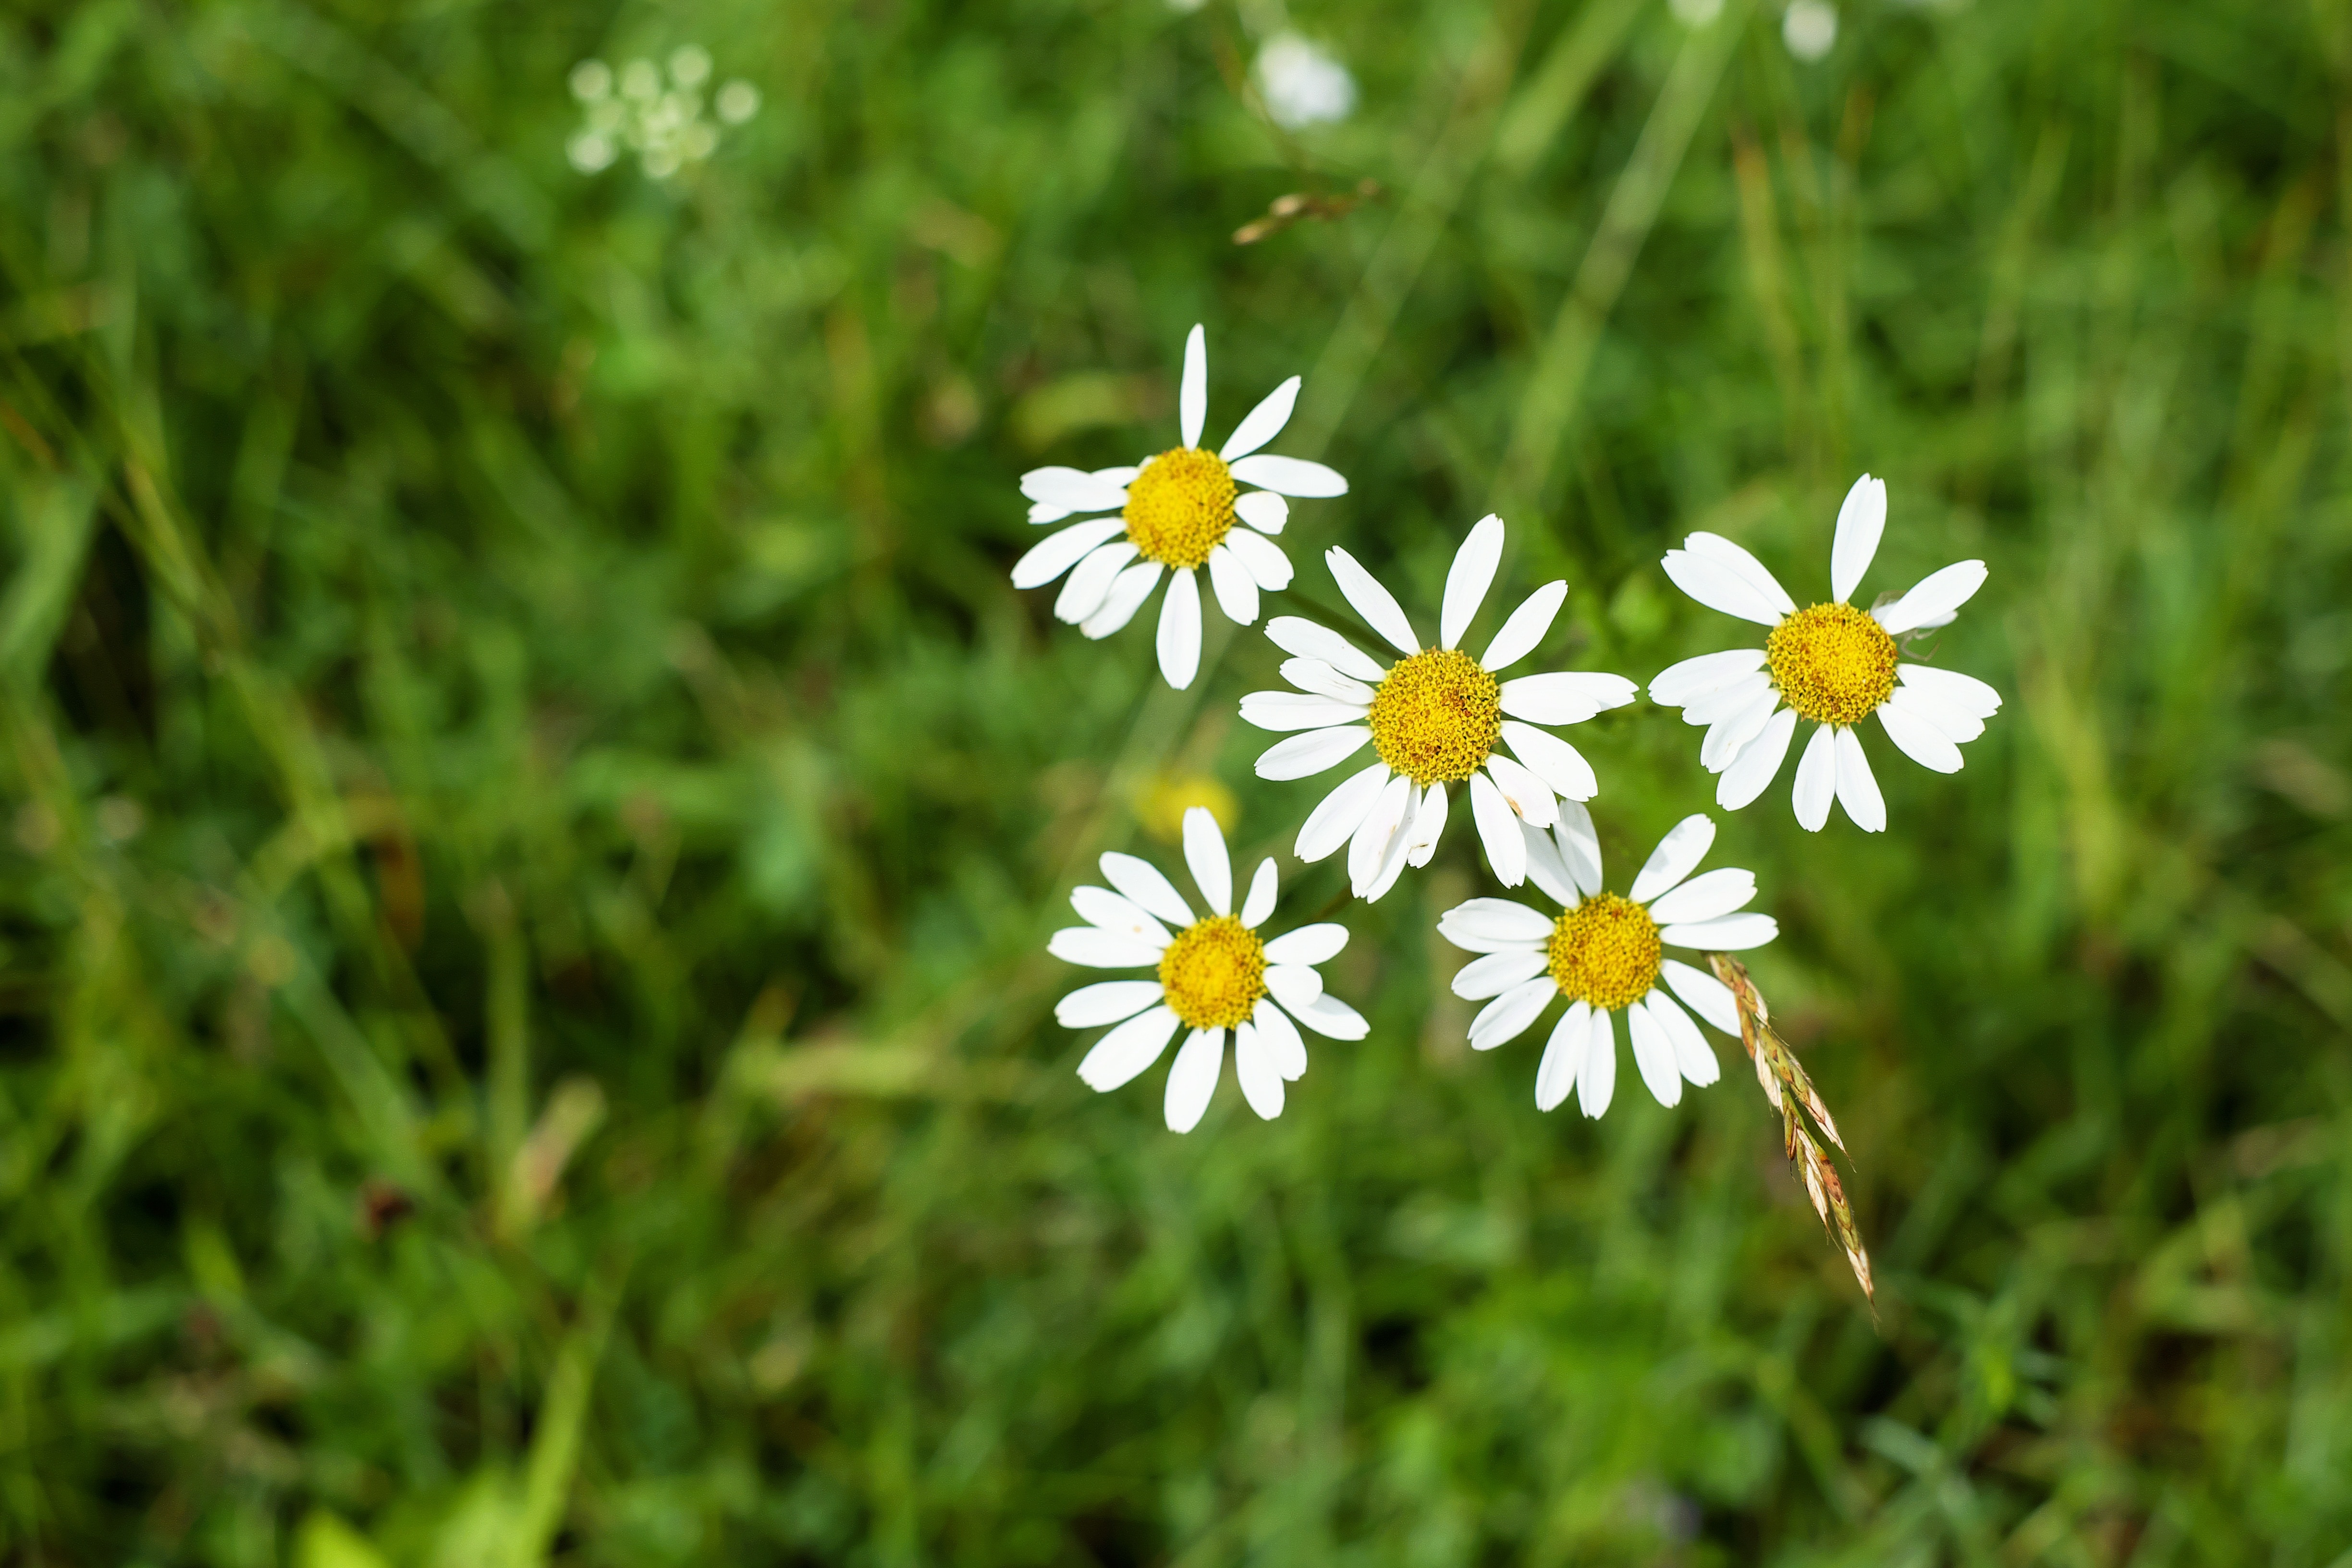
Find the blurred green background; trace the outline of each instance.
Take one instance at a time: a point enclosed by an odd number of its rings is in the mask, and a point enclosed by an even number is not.
[[[892,0],[493,6],[457,0],[19,0],[0,27],[0,1561],[12,1564],[1346,1563],[2352,1563],[2352,781],[2346,5],[2127,0],[1847,3],[1823,52],[1820,7],[1612,0],[1223,1]],[[1657,557],[1694,527],[1727,531],[1819,597],[1837,499],[1864,468],[1888,479],[1893,516],[1868,595],[1975,554],[1993,574],[1937,650],[2009,698],[1958,777],[1931,776],[1871,734],[1893,830],[1797,830],[1781,784],[1725,825],[1716,861],[1755,867],[1785,934],[1754,967],[1843,1125],[1881,1289],[1875,1324],[1782,1163],[1777,1122],[1728,1042],[1724,1081],[1668,1113],[1627,1087],[1603,1122],[1532,1109],[1537,1037],[1473,1058],[1434,914],[1490,883],[1464,821],[1327,972],[1374,1023],[1361,1045],[1321,1043],[1279,1122],[1259,1123],[1227,1080],[1197,1133],[1160,1127],[1159,1079],[1094,1097],[1050,1005],[1085,978],[1042,952],[1101,849],[1160,857],[1174,805],[1225,788],[1241,854],[1285,853],[1284,921],[1314,918],[1344,882],[1286,852],[1319,785],[1259,784],[1234,704],[1280,658],[1256,631],[1218,639],[1192,691],[1160,687],[1149,620],[1094,645],[1009,586],[1029,466],[1125,462],[1171,444],[1182,334],[1208,323],[1213,434],[1294,371],[1307,388],[1284,450],[1339,466],[1353,493],[1297,507],[1286,541],[1307,600],[1335,601],[1319,551],[1345,542],[1428,614],[1461,531],[1492,506],[1514,525],[1498,605],[1558,574],[1572,586],[1549,658],[1635,676],[1738,638],[1666,584]],[[581,143],[576,62],[666,61],[691,44],[762,102],[682,167]],[[1712,802],[1694,731],[1645,702],[1579,729],[1619,886],[1665,825]],[[1284,130],[1259,56],[1293,28],[1352,73],[1351,114]],[[1238,247],[1231,235],[1286,193],[1347,195],[1378,196]]]

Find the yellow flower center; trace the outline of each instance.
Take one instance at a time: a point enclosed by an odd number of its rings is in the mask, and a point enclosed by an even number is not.
[[[1619,1010],[1647,994],[1658,979],[1662,952],[1658,928],[1643,907],[1618,895],[1602,891],[1559,915],[1547,946],[1549,973],[1564,995],[1605,1010]]]
[[[1766,653],[1772,681],[1784,701],[1802,719],[1837,725],[1857,724],[1887,699],[1895,683],[1897,651],[1894,639],[1870,614],[1843,603],[1817,604],[1785,616],[1768,636]]]
[[[1473,658],[1458,650],[1433,648],[1404,658],[1393,666],[1375,691],[1370,710],[1370,726],[1380,757],[1390,768],[1424,788],[1436,782],[1458,782],[1467,778],[1493,752],[1500,731],[1499,683]]]
[[[1123,510],[1127,536],[1144,558],[1173,567],[1197,568],[1234,525],[1236,488],[1227,465],[1214,454],[1199,448],[1179,448],[1162,453],[1148,462],[1127,487],[1128,500]]]
[[[1178,934],[1164,952],[1158,969],[1167,1004],[1183,1023],[1194,1029],[1230,1028],[1250,1018],[1256,999],[1265,994],[1264,942],[1234,916],[1225,915],[1202,920]]]

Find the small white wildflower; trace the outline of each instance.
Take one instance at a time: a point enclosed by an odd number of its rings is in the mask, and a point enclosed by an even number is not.
[[[616,150],[610,137],[593,129],[578,132],[566,142],[567,157],[574,168],[583,174],[594,174],[610,165],[614,159]]]
[[[720,120],[728,125],[740,125],[756,116],[761,104],[761,96],[756,87],[748,81],[739,79],[727,82],[719,91],[716,101],[716,110]]]
[[[1269,112],[1277,124],[1291,131],[1343,120],[1353,110],[1357,86],[1344,65],[1333,55],[1298,35],[1285,32],[1270,38],[1259,53],[1255,71]]]
[[[607,99],[614,83],[612,69],[601,60],[588,59],[581,62],[573,68],[569,79],[570,89],[576,99],[584,103],[593,103]]]
[[[621,71],[620,83],[623,95],[632,100],[646,100],[656,98],[661,92],[660,74],[652,61],[640,58],[627,63]]]
[[[1817,61],[1827,55],[1835,43],[1839,24],[1838,12],[1829,0],[1792,0],[1784,16],[1782,31],[1785,44],[1792,56],[1806,62]]]
[[[1723,0],[1671,0],[1671,8],[1675,17],[1688,27],[1702,28],[1711,24],[1720,16],[1723,6]]]
[[[670,57],[669,72],[672,81],[680,88],[690,89],[698,87],[709,77],[712,64],[709,52],[698,46],[690,44],[677,48]]]

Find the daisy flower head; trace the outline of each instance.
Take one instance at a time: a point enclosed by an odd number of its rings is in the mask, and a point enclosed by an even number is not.
[[[1344,550],[1334,548],[1325,557],[1342,592],[1368,626],[1403,657],[1385,668],[1337,632],[1296,616],[1270,619],[1266,634],[1292,658],[1280,669],[1297,691],[1254,692],[1242,700],[1241,717],[1262,729],[1297,732],[1262,753],[1255,770],[1263,779],[1293,780],[1326,772],[1371,743],[1378,759],[1333,789],[1309,816],[1296,842],[1299,859],[1317,862],[1347,843],[1351,889],[1375,901],[1392,886],[1404,867],[1430,860],[1449,814],[1448,789],[1465,783],[1472,816],[1492,868],[1506,886],[1519,886],[1528,871],[1524,826],[1549,827],[1559,820],[1556,797],[1582,802],[1598,793],[1594,771],[1573,746],[1537,726],[1574,724],[1634,700],[1635,683],[1613,674],[1559,672],[1498,679],[1499,673],[1532,652],[1545,636],[1567,594],[1565,581],[1549,583],[1520,603],[1475,659],[1459,647],[1494,578],[1505,539],[1503,521],[1490,514],[1470,531],[1447,574],[1436,644],[1423,646],[1392,595]]]
[[[1726,538],[1698,531],[1663,559],[1669,578],[1701,605],[1771,628],[1763,646],[1698,656],[1663,670],[1649,686],[1653,701],[1681,710],[1685,722],[1708,727],[1700,754],[1703,766],[1720,775],[1716,803],[1726,810],[1739,810],[1759,796],[1776,777],[1801,720],[1816,726],[1799,763],[1792,796],[1799,824],[1814,832],[1825,826],[1833,798],[1865,832],[1884,831],[1886,810],[1855,727],[1874,714],[1894,745],[1922,765],[1947,774],[1963,766],[1958,744],[1977,738],[2002,700],[1995,689],[1975,678],[1903,658],[1896,638],[1949,624],[1988,576],[1983,561],[1967,560],[1932,573],[1898,598],[1865,612],[1848,602],[1874,559],[1887,513],[1884,482],[1865,473],[1848,492],[1837,520],[1831,560],[1832,600],[1801,608],[1754,555]]]
[[[1046,525],[1082,516],[1026,552],[1011,572],[1016,588],[1039,587],[1068,574],[1053,611],[1097,640],[1122,628],[1168,574],[1156,638],[1160,668],[1171,688],[1184,689],[1197,672],[1201,643],[1200,569],[1206,567],[1216,601],[1230,619],[1244,626],[1256,621],[1260,591],[1280,591],[1291,582],[1292,565],[1270,538],[1286,526],[1288,498],[1336,497],[1347,493],[1347,479],[1321,463],[1263,453],[1291,416],[1302,378],[1290,376],[1254,407],[1215,453],[1200,447],[1206,411],[1207,374],[1204,331],[1195,324],[1188,337],[1180,395],[1181,447],[1143,458],[1137,466],[1087,471],[1062,466],[1033,469],[1021,479],[1032,524]]]
[[[1162,873],[1144,859],[1117,852],[1102,855],[1099,866],[1110,888],[1082,886],[1072,894],[1072,905],[1087,924],[1058,931],[1047,950],[1066,962],[1103,969],[1151,968],[1153,979],[1108,981],[1085,986],[1060,999],[1055,1014],[1070,1029],[1115,1023],[1081,1060],[1078,1074],[1090,1088],[1106,1092],[1119,1088],[1156,1063],[1180,1028],[1187,1031],[1166,1081],[1163,1113],[1170,1130],[1188,1133],[1202,1119],[1221,1075],[1226,1036],[1233,1035],[1236,1074],[1245,1100],[1262,1119],[1272,1120],[1283,1110],[1286,1085],[1307,1070],[1307,1051],[1297,1024],[1333,1039],[1360,1040],[1369,1027],[1355,1009],[1326,994],[1316,966],[1340,952],[1349,939],[1345,928],[1330,923],[1309,924],[1267,941],[1258,933],[1276,903],[1276,868],[1271,857],[1258,865],[1237,915],[1232,909],[1233,875],[1225,840],[1212,813],[1196,805],[1183,821],[1184,858],[1207,913],[1200,916]]]
[[[1490,1050],[1523,1034],[1559,995],[1570,1005],[1552,1030],[1537,1071],[1538,1109],[1549,1112],[1575,1091],[1588,1118],[1601,1117],[1612,1099],[1616,1068],[1614,1015],[1624,1012],[1637,1070],[1661,1106],[1677,1105],[1685,1081],[1702,1088],[1717,1080],[1720,1064],[1684,1005],[1726,1034],[1739,1034],[1737,1004],[1730,990],[1711,973],[1664,955],[1664,947],[1724,952],[1764,946],[1778,935],[1772,916],[1743,911],[1757,893],[1753,873],[1730,868],[1693,875],[1713,841],[1717,827],[1704,813],[1685,817],[1661,840],[1624,896],[1603,891],[1600,846],[1586,808],[1570,801],[1551,835],[1526,826],[1528,878],[1564,907],[1556,917],[1507,899],[1475,898],[1444,913],[1437,929],[1454,946],[1481,954],[1455,974],[1452,989],[1464,999],[1491,1001],[1472,1021],[1468,1039],[1475,1050]]]

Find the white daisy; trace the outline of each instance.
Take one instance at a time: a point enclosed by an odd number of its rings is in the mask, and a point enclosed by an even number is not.
[[[1496,674],[1529,654],[1545,636],[1567,592],[1563,580],[1545,584],[1517,607],[1476,660],[1457,647],[1491,584],[1505,539],[1505,524],[1491,514],[1471,530],[1448,572],[1437,645],[1423,647],[1392,595],[1342,549],[1330,549],[1325,557],[1344,595],[1374,630],[1405,657],[1385,668],[1336,632],[1295,616],[1269,620],[1267,636],[1293,657],[1280,668],[1297,692],[1257,692],[1242,700],[1241,717],[1262,729],[1301,731],[1268,749],[1255,765],[1264,779],[1296,779],[1323,773],[1371,742],[1380,759],[1329,792],[1303,826],[1295,850],[1302,861],[1318,861],[1347,842],[1351,889],[1374,901],[1391,888],[1404,866],[1428,863],[1448,816],[1447,785],[1467,782],[1472,815],[1494,870],[1507,887],[1525,879],[1527,859],[1521,823],[1548,827],[1557,820],[1555,796],[1585,801],[1598,793],[1594,772],[1575,748],[1537,726],[1573,724],[1634,700],[1635,683],[1610,673],[1547,673],[1498,681]]]
[[[1756,799],[1777,775],[1800,719],[1818,724],[1799,764],[1793,789],[1796,817],[1808,831],[1824,826],[1833,796],[1861,828],[1876,833],[1886,826],[1884,802],[1854,727],[1874,712],[1895,745],[1923,766],[1948,774],[1963,766],[1958,743],[1976,739],[2002,700],[1994,688],[1968,675],[1901,659],[1896,637],[1948,624],[1988,576],[1983,561],[1963,561],[1931,574],[1893,602],[1864,613],[1847,603],[1872,562],[1885,524],[1885,483],[1864,473],[1846,496],[1836,524],[1831,565],[1834,600],[1801,609],[1768,570],[1745,548],[1710,532],[1694,533],[1663,559],[1668,576],[1699,604],[1772,628],[1764,647],[1707,654],[1675,664],[1652,680],[1649,695],[1663,706],[1681,708],[1686,723],[1708,726],[1700,755],[1704,766],[1721,776],[1716,799],[1722,809],[1738,810]]]
[[[1068,963],[1109,969],[1156,966],[1157,978],[1091,984],[1061,998],[1055,1017],[1071,1029],[1117,1023],[1087,1054],[1077,1071],[1097,1091],[1116,1089],[1152,1066],[1181,1026],[1190,1029],[1167,1078],[1163,1111],[1170,1130],[1188,1133],[1202,1117],[1221,1074],[1226,1033],[1234,1035],[1236,1072],[1244,1099],[1262,1118],[1271,1120],[1284,1109],[1285,1085],[1307,1070],[1306,1046],[1292,1019],[1331,1039],[1360,1040],[1369,1027],[1354,1008],[1325,994],[1317,965],[1343,951],[1349,933],[1337,923],[1313,923],[1266,942],[1256,933],[1276,903],[1276,868],[1271,857],[1258,866],[1238,915],[1232,912],[1232,869],[1225,841],[1211,812],[1196,805],[1183,817],[1183,855],[1209,914],[1200,918],[1157,868],[1136,857],[1108,852],[1099,862],[1110,888],[1079,887],[1071,901],[1087,925],[1055,931],[1047,950]]]
[[[1444,913],[1437,929],[1454,946],[1482,954],[1456,973],[1452,989],[1468,1000],[1494,999],[1472,1021],[1468,1038],[1475,1050],[1491,1049],[1524,1034],[1558,994],[1570,1004],[1552,1032],[1538,1069],[1536,1104],[1548,1112],[1576,1090],[1587,1117],[1601,1117],[1612,1099],[1616,1070],[1614,1012],[1625,1012],[1637,1068],[1653,1095],[1664,1107],[1678,1104],[1684,1081],[1704,1088],[1719,1078],[1719,1065],[1703,1036],[1674,996],[1727,1035],[1739,1034],[1733,993],[1709,973],[1662,955],[1662,945],[1720,952],[1759,947],[1778,936],[1771,916],[1742,910],[1757,893],[1752,872],[1730,868],[1691,876],[1713,841],[1717,827],[1704,813],[1686,817],[1662,839],[1624,897],[1603,891],[1599,843],[1585,808],[1569,802],[1553,836],[1525,827],[1529,878],[1565,907],[1556,918],[1512,900],[1475,898]]]
[[[1344,477],[1320,463],[1262,453],[1290,418],[1301,380],[1286,379],[1251,411],[1215,454],[1199,447],[1207,407],[1204,330],[1197,324],[1188,336],[1180,396],[1181,447],[1144,459],[1139,466],[1087,471],[1064,467],[1039,468],[1022,476],[1033,524],[1048,524],[1084,513],[1117,513],[1074,523],[1029,551],[1012,569],[1014,586],[1032,589],[1070,574],[1054,612],[1091,638],[1106,637],[1130,621],[1167,569],[1170,575],[1156,637],[1160,667],[1171,688],[1187,688],[1197,671],[1201,642],[1200,568],[1206,566],[1217,602],[1231,620],[1246,626],[1256,620],[1259,590],[1280,591],[1291,582],[1292,568],[1285,553],[1265,535],[1279,534],[1288,516],[1286,497],[1335,497],[1349,489]]]

